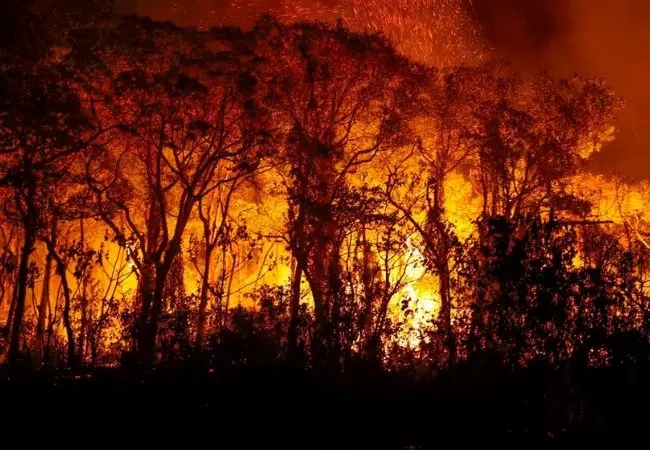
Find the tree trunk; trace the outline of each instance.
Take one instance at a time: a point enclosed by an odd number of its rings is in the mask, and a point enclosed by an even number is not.
[[[444,211],[444,172],[440,171],[436,177],[437,181],[433,187],[433,207],[429,214],[429,219],[437,238],[437,243],[436,248],[429,249],[434,254],[436,268],[440,290],[440,317],[445,337],[445,344],[449,354],[448,362],[450,366],[455,362],[457,353],[454,333],[452,324],[451,283],[451,276],[449,264],[451,257],[451,236],[445,224]]]
[[[140,299],[140,310],[136,325],[136,340],[139,341],[142,333],[144,335],[153,299],[153,293],[155,289],[155,267],[151,262],[145,261],[138,287]]]
[[[49,363],[51,344],[52,338],[54,334],[54,324],[52,320],[48,321],[46,337],[44,348],[43,357],[43,361],[46,363]]]
[[[139,289],[141,301],[139,316],[136,323],[135,334],[134,338],[135,342],[135,349],[140,359],[145,359],[148,352],[146,348],[148,341],[146,336],[149,332],[149,322],[148,318],[153,300],[155,287],[151,288],[150,284],[151,280],[144,280],[145,276],[143,273],[143,280],[141,280]],[[152,276],[153,283],[156,280]]]
[[[82,285],[81,290],[80,306],[81,312],[81,319],[78,342],[78,350],[79,362],[83,365],[86,343],[86,337],[88,330],[88,303],[87,290],[86,275],[85,271],[81,275],[80,281]],[[80,240],[82,251],[85,251],[85,240],[84,223],[83,218],[80,221]]]
[[[290,322],[287,336],[288,342],[288,358],[291,360],[295,360],[297,356],[297,350],[299,311],[300,305],[301,289],[302,269],[301,265],[296,262],[294,257],[294,268],[291,289],[290,312]]]
[[[138,335],[140,359],[147,364],[153,363],[155,358],[157,336],[160,316],[162,312],[164,299],[165,283],[173,261],[180,249],[179,245],[173,245],[167,253],[163,263],[156,265],[154,279],[154,288],[152,292],[150,289],[143,291],[143,305],[151,305],[146,311],[143,308],[142,319]]]
[[[13,317],[9,350],[9,361],[13,363],[19,359],[20,355],[20,344],[23,318],[25,309],[25,304],[28,286],[29,268],[29,260],[34,248],[36,238],[37,224],[37,214],[33,203],[33,199],[28,198],[26,215],[23,222],[24,228],[24,238],[19,267],[17,292]]]
[[[86,294],[87,294],[85,286],[82,289],[82,294],[80,299],[81,315],[81,320],[79,332],[78,347],[78,351],[79,361],[82,365],[84,361],[84,356],[86,344],[86,337],[88,326],[88,314],[87,307],[88,307]]]
[[[63,323],[66,331],[67,341],[67,347],[68,365],[73,368],[77,368],[76,350],[74,332],[72,327],[71,310],[71,294],[66,274],[66,266],[64,261],[57,252],[53,242],[49,240],[47,243],[49,252],[57,262],[57,271],[60,278],[64,296]]]
[[[46,258],[44,270],[42,291],[40,303],[38,309],[38,315],[36,331],[36,346],[39,350],[42,358],[43,354],[43,348],[45,332],[45,323],[47,308],[49,301],[51,275],[53,258],[49,250]],[[52,229],[53,230],[51,238],[55,238],[56,230],[56,225],[53,224]]]
[[[226,297],[224,312],[224,316],[225,320],[228,320],[230,305],[231,296],[232,290],[232,285],[234,277],[235,270],[238,258],[237,252],[232,255],[233,260],[228,280],[227,288],[225,292],[225,299]]]
[[[3,336],[7,339],[10,335],[12,326],[12,322],[14,314],[16,304],[17,294],[17,289],[19,276],[18,272],[14,277],[10,304],[8,313],[6,318],[6,322],[3,331]]]
[[[204,331],[206,319],[206,313],[208,301],[210,271],[211,267],[211,256],[213,248],[210,244],[206,244],[206,250],[204,268],[202,280],[200,301],[197,322],[197,329],[195,346],[200,347],[203,345],[204,337]]]
[[[336,356],[338,344],[335,316],[339,307],[341,281],[340,276],[339,245],[337,235],[339,231],[332,216],[331,205],[322,203],[315,211],[304,211],[305,222],[304,241],[303,246],[294,249],[294,253],[297,258],[298,265],[301,265],[311,291],[314,304],[315,322],[311,342],[312,357],[315,363],[327,365],[334,362],[332,357]]]
[[[71,368],[76,368],[77,364],[77,360],[75,352],[75,341],[71,318],[71,298],[70,291],[65,272],[65,265],[61,264],[59,266],[59,274],[60,276],[64,294],[64,301],[63,320],[67,338],[67,343],[68,363]]]
[[[159,324],[159,320],[162,312],[164,299],[165,284],[170,267],[163,267],[156,276],[156,286],[154,292],[152,304],[150,320],[147,326],[147,332],[144,337],[147,341],[145,345],[145,357],[147,362],[154,362],[156,351],[156,346]]]
[[[334,363],[333,358],[338,350],[337,332],[334,328],[339,326],[336,317],[339,306],[340,286],[339,256],[337,243],[333,234],[326,230],[315,239],[308,240],[315,249],[309,257],[308,264],[311,268],[311,273],[307,279],[311,288],[315,309],[315,327],[312,339],[312,353],[318,364],[327,364]]]
[[[451,300],[450,273],[448,259],[445,258],[441,263],[438,270],[438,275],[440,287],[441,306],[440,313],[442,323],[444,328],[446,344],[449,355],[449,363],[450,365],[454,363],[456,359],[456,345],[452,322],[451,308],[452,309]]]
[[[368,359],[374,362],[378,360],[379,350],[379,346],[384,330],[389,305],[393,295],[390,290],[390,273],[386,267],[385,283],[381,303],[377,315],[376,324],[370,335],[367,345],[367,349]]]

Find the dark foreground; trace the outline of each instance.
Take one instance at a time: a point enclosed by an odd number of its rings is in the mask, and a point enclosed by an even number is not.
[[[121,370],[96,370],[77,373],[16,370],[3,369],[0,394],[4,424],[13,423],[39,427],[42,422],[62,433],[90,432],[98,440],[115,438],[141,441],[204,440],[216,448],[448,448],[450,443],[503,441],[558,443],[600,441],[606,436],[617,441],[645,433],[650,395],[647,372],[638,367],[619,369],[590,369],[569,377],[566,372],[536,366],[510,374],[482,364],[481,368],[465,366],[427,381],[363,370],[341,375],[290,370],[285,366],[241,367],[212,371],[180,366],[161,368],[145,373]]]

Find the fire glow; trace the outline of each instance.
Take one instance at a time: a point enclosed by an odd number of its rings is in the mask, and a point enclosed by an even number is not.
[[[491,61],[460,1],[414,1],[351,1],[336,7],[284,0],[274,11],[279,19],[263,17],[248,31],[230,28],[181,28],[136,17],[99,19],[95,28],[74,31],[54,58],[48,50],[41,60],[45,86],[24,86],[30,95],[52,97],[53,110],[31,121],[3,115],[3,197],[7,204],[2,226],[3,290],[0,317],[7,330],[8,359],[27,349],[47,360],[53,352],[71,364],[114,365],[125,351],[152,361],[189,347],[202,348],[223,338],[224,330],[239,325],[240,315],[250,314],[268,334],[281,333],[282,355],[301,347],[313,360],[357,352],[391,367],[398,355],[433,347],[436,360],[451,364],[487,341],[465,345],[495,314],[477,314],[476,303],[494,304],[506,290],[496,260],[513,257],[520,245],[528,245],[540,260],[548,256],[531,237],[551,240],[571,228],[581,237],[569,271],[592,264],[586,239],[595,226],[623,248],[648,247],[647,186],[585,173],[584,163],[615,137],[615,115],[623,104],[603,81],[577,77],[559,80],[546,75],[520,75],[507,62]],[[550,258],[538,263],[540,271],[551,266]],[[319,18],[333,23],[302,22]],[[62,126],[73,136],[61,137]],[[63,117],[71,108],[77,116]]]

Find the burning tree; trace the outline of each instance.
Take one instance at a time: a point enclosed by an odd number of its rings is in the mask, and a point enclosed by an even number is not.
[[[0,184],[11,202],[7,205],[10,220],[15,220],[21,227],[23,240],[19,263],[13,310],[9,359],[15,361],[19,355],[26,295],[29,282],[30,256],[34,250],[38,234],[46,222],[47,211],[54,193],[54,186],[69,177],[74,161],[96,141],[104,132],[85,109],[74,82],[75,74],[50,35],[44,32],[36,42],[18,40],[2,54],[3,61],[0,76],[0,90],[3,99],[0,108],[0,142],[2,157],[0,164]],[[42,18],[31,14],[28,9],[17,15],[19,25],[33,27],[43,26]]]
[[[127,249],[138,274],[140,307],[137,323],[137,350],[146,359],[153,358],[159,319],[162,311],[167,276],[175,260],[181,253],[183,235],[198,203],[213,191],[248,175],[259,167],[268,142],[267,115],[258,106],[255,69],[249,58],[226,40],[214,40],[208,35],[156,25],[145,21],[122,23],[114,48],[104,57],[113,58],[108,68],[119,71],[105,74],[116,78],[103,87],[102,114],[106,120],[118,124],[120,129],[107,151],[114,155],[112,168],[89,164],[89,184],[96,194],[97,206],[104,220]],[[106,212],[108,208],[117,208],[124,220],[124,228]],[[120,183],[130,191],[115,195],[112,187]],[[150,52],[142,54],[142,47],[151,48]],[[140,45],[133,47],[134,39]]]
[[[403,143],[405,134],[405,115],[416,94],[419,71],[416,66],[396,54],[388,42],[377,36],[353,34],[341,27],[331,28],[324,25],[302,24],[284,26],[270,19],[264,19],[253,32],[262,53],[268,60],[267,82],[271,83],[270,107],[277,111],[284,124],[285,143],[282,160],[288,170],[289,219],[288,223],[290,248],[297,263],[294,281],[296,288],[303,274],[309,284],[314,303],[316,321],[313,341],[316,360],[326,357],[323,352],[335,354],[338,345],[334,331],[342,306],[343,290],[340,256],[342,241],[345,235],[345,200],[349,175],[361,165],[370,161],[379,153]],[[292,311],[296,310],[298,295],[294,295]]]
[[[268,347],[298,362],[299,335],[312,344],[307,354],[315,365],[342,366],[359,357],[385,364],[390,348],[399,359],[410,353],[449,367],[469,355],[464,336],[492,334],[505,343],[508,334],[521,332],[499,315],[509,314],[516,323],[528,309],[502,308],[511,301],[532,303],[533,293],[520,294],[513,286],[536,283],[529,271],[509,279],[499,272],[500,264],[555,267],[554,295],[566,295],[576,285],[567,278],[589,278],[569,265],[569,255],[593,265],[603,234],[585,230],[556,237],[558,226],[591,225],[591,204],[572,186],[584,160],[610,138],[614,113],[621,103],[602,81],[578,78],[557,81],[546,75],[522,76],[502,62],[436,69],[419,65],[398,54],[385,38],[320,23],[284,24],[266,16],[248,33],[233,27],[199,31],[134,17],[116,18],[102,13],[83,26],[83,15],[65,13],[51,23],[65,38],[41,42],[36,53],[3,55],[2,84],[8,100],[2,104],[2,179],[5,228],[21,230],[23,252],[10,249],[18,233],[9,231],[2,241],[6,270],[4,284],[11,285],[12,253],[19,253],[13,308],[12,360],[25,333],[21,328],[28,289],[42,291],[33,315],[37,347],[59,319],[45,322],[53,283],[60,284],[62,326],[52,331],[66,336],[68,364],[97,359],[109,321],[117,328],[117,311],[131,310],[122,331],[142,362],[153,363],[159,350],[170,355],[178,343],[208,352],[242,320],[264,320],[264,325],[249,328],[288,342]],[[643,270],[640,255],[634,275],[606,273],[632,301],[645,302],[644,290],[634,286]],[[248,302],[264,303],[264,312],[228,314],[232,291]],[[96,222],[109,229],[104,240],[88,234],[86,224]],[[125,287],[118,309],[114,295],[130,282],[136,294],[131,307]],[[42,270],[32,254],[39,241],[47,250]],[[313,301],[313,328],[306,334],[304,323],[312,318],[300,300]],[[103,266],[114,245],[120,247],[112,269]],[[424,311],[412,311],[420,296],[430,306]],[[260,220],[264,208],[273,212],[272,225]],[[644,230],[632,227],[628,216],[627,231],[642,239]],[[217,327],[212,327],[212,298],[216,300]],[[47,108],[34,108],[34,96],[45,100]],[[461,205],[459,186],[473,207]],[[560,263],[542,252],[544,248],[559,255]],[[193,262],[196,274],[184,270],[185,261]],[[269,277],[265,265],[282,269]],[[277,198],[267,192],[278,186],[282,192]],[[105,282],[109,286],[102,297],[97,286]],[[289,272],[290,290],[281,285]],[[463,265],[470,256],[478,267]],[[273,286],[257,286],[262,279]]]

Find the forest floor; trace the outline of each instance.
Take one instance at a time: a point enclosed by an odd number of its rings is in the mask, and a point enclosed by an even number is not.
[[[631,437],[630,430],[643,431],[649,417],[647,383],[628,379],[631,383],[616,386],[611,384],[621,375],[606,371],[588,374],[581,394],[573,387],[566,389],[559,373],[531,369],[515,374],[478,373],[459,371],[426,381],[379,373],[351,373],[340,375],[291,370],[283,366],[269,366],[200,371],[176,367],[136,373],[118,369],[97,369],[76,372],[0,370],[0,400],[2,411],[12,422],[37,421],[41,418],[62,423],[86,424],[83,428],[113,435],[120,434],[148,439],[152,436],[159,440],[192,438],[221,443],[215,448],[448,448],[447,442],[460,443],[515,441],[520,444],[540,443],[585,443],[587,438],[600,441],[606,435]]]

